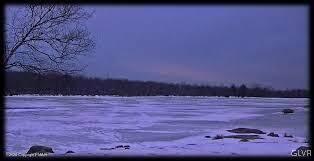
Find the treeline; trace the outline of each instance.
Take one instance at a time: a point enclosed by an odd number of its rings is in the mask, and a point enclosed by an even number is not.
[[[166,83],[147,81],[133,81],[125,79],[111,79],[89,78],[81,76],[75,76],[55,74],[53,73],[43,75],[27,72],[21,72],[11,71],[6,73],[6,78],[5,91],[6,95],[32,94],[47,95],[108,95],[131,96],[157,96],[161,95],[166,96],[172,95],[173,96],[222,96],[227,97],[231,96],[246,97],[289,97],[291,98],[308,97],[308,90],[275,90],[270,88],[260,87],[257,86],[249,88],[245,85],[237,86],[234,85],[228,86],[193,85],[180,83]]]

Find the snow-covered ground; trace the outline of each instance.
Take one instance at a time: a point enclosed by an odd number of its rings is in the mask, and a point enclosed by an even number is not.
[[[52,147],[56,155],[63,154],[69,150],[75,151],[74,155],[106,155],[160,156],[180,156],[184,155],[209,156],[237,156],[260,155],[267,156],[271,155],[290,156],[291,151],[303,145],[308,146],[304,142],[308,137],[308,120],[309,110],[303,107],[308,104],[309,99],[291,98],[229,98],[207,97],[176,97],[172,96],[140,97],[87,96],[8,96],[5,101],[6,107],[6,135],[5,140],[6,152],[25,154],[32,145],[42,145]],[[258,139],[247,142],[239,142],[239,139],[226,138],[217,140],[212,139],[216,134],[229,135],[235,134],[225,131],[238,127],[254,128],[267,132],[259,135],[265,139]],[[284,115],[280,111],[285,108],[295,109],[295,113]],[[281,137],[271,137],[266,135],[270,132],[276,132]],[[130,149],[118,148],[113,148],[119,145],[129,145]],[[294,138],[283,137],[283,133],[292,134]],[[212,137],[205,138],[206,134]]]

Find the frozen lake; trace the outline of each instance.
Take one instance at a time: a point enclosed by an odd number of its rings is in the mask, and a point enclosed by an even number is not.
[[[149,97],[124,97],[102,96],[7,96],[6,101],[6,134],[5,138],[6,152],[15,153],[26,153],[32,145],[51,146],[56,154],[63,154],[69,150],[75,151],[74,155],[134,155],[138,156],[147,155],[151,156],[158,155],[204,155],[208,156],[219,155],[238,155],[242,156],[249,155],[279,155],[290,156],[290,152],[302,145],[307,145],[304,141],[308,136],[308,120],[309,110],[305,107],[309,100],[301,98],[245,98],[201,97],[167,97],[163,96]],[[263,139],[259,139],[246,142],[241,142],[237,139],[226,138],[218,140],[203,137],[209,135],[213,137],[218,134],[228,135],[232,134],[226,130],[240,127],[253,128],[259,129],[267,133],[272,132],[278,133],[280,137],[272,137],[262,134]],[[284,115],[280,111],[285,108],[295,109],[295,113]],[[130,149],[117,148],[111,150],[107,149],[118,145],[129,145]],[[283,138],[284,133],[292,134],[294,138]]]

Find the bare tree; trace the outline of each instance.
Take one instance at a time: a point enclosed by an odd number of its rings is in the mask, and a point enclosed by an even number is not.
[[[45,72],[74,73],[73,72],[81,71],[84,67],[77,65],[77,60],[79,56],[89,54],[94,47],[94,43],[90,36],[90,34],[83,23],[91,17],[92,13],[85,10],[81,7],[74,5],[29,5],[17,8],[8,16],[5,28],[5,47],[4,66],[6,70],[13,68],[40,73]]]

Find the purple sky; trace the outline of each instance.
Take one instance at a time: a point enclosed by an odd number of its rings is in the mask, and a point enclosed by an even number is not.
[[[94,17],[89,20],[87,25],[96,41],[96,49],[93,57],[83,60],[89,64],[85,73],[91,76],[123,78],[134,80],[150,80],[170,82],[205,83],[228,85],[232,83],[260,84],[277,88],[308,88],[308,7],[304,6],[99,6],[92,7],[95,11]]]
[[[96,43],[96,49],[92,56],[83,58],[82,63],[89,65],[83,74],[97,77],[126,78],[132,80],[147,80],[169,82],[174,82],[221,84],[229,85],[233,83],[237,85],[244,83],[249,85],[256,84],[271,86],[278,89],[293,88],[308,88],[308,6],[302,6],[221,6],[214,5],[202,6],[166,6],[161,5],[151,6],[107,6],[84,6],[95,11],[94,15],[86,24]]]

